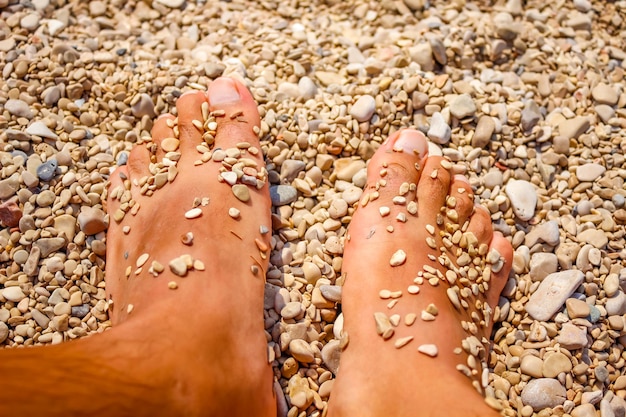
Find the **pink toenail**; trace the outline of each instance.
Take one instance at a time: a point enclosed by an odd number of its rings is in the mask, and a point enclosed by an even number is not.
[[[428,145],[427,141],[422,133],[416,130],[411,129],[407,129],[401,131],[395,141],[394,145],[394,149],[400,148],[406,152],[415,152],[421,157],[425,157],[428,150]]]
[[[240,96],[237,90],[234,80],[227,78],[223,77],[216,80],[210,85],[208,92],[210,102],[214,105],[224,104],[228,103],[232,103],[240,100]]]
[[[465,175],[459,174],[454,175],[454,181],[460,181],[465,183],[470,184],[469,180]]]

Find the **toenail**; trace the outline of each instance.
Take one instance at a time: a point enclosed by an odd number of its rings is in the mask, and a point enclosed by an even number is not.
[[[400,132],[394,143],[394,150],[402,150],[406,152],[414,152],[421,157],[425,157],[428,149],[428,144],[423,134],[418,131],[410,129],[407,129]]]
[[[234,80],[227,78],[219,78],[210,85],[208,93],[211,104],[215,105],[235,102],[240,100],[240,96],[237,90]]]
[[[165,113],[160,115],[157,117],[157,121],[158,120],[166,118],[175,117],[169,113]]]
[[[454,175],[454,181],[460,181],[465,183],[470,184],[469,180],[465,175],[458,174]]]
[[[197,90],[190,90],[185,92],[178,98],[182,98],[182,97],[194,95],[199,93],[199,91]]]

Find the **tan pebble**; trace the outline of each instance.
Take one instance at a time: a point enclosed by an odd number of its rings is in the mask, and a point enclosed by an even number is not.
[[[196,207],[187,211],[184,216],[188,219],[193,219],[201,216],[202,215],[202,211],[200,208]]]
[[[407,218],[405,214],[403,213],[398,213],[397,217],[396,215],[396,220],[402,223],[405,223],[407,220]]]
[[[399,300],[395,299],[391,300],[387,305],[387,308],[390,309],[391,309],[397,304]]]
[[[164,268],[164,266],[156,260],[151,263],[151,270],[157,273],[157,274],[163,272]]]
[[[203,262],[201,260],[195,259],[193,262],[193,268],[194,270],[203,271],[205,270],[205,266]]]
[[[436,242],[434,238],[430,236],[429,235],[426,239],[426,242],[429,247],[436,250],[437,246]]]
[[[402,296],[402,291],[400,290],[396,291],[392,291],[390,294],[390,297],[394,299],[399,298]]]
[[[134,307],[134,305],[132,304],[128,304],[127,309],[127,314],[129,314],[133,311]]]
[[[176,258],[175,258],[169,262],[169,265],[170,269],[175,275],[183,277],[187,274],[187,265],[185,261],[185,260],[180,257]]]
[[[431,357],[436,357],[438,353],[438,349],[436,345],[432,344],[423,344],[418,347],[418,352],[419,352]]]
[[[436,316],[438,313],[438,308],[432,303],[427,306],[426,311],[434,316]]]
[[[430,224],[426,224],[426,226],[425,227],[429,234],[434,235],[435,233],[435,227]]]
[[[185,254],[180,256],[180,259],[184,261],[186,265],[187,269],[189,269],[193,267],[193,257],[189,254]]]
[[[379,297],[382,299],[387,299],[391,298],[391,291],[386,289],[384,289],[379,291]]]
[[[409,183],[405,182],[404,182],[400,185],[399,190],[399,194],[400,196],[404,196],[409,192],[410,188],[411,188]]]
[[[386,231],[390,233],[393,233],[395,229],[394,228],[394,227],[390,225],[386,227]]]
[[[409,343],[413,340],[413,336],[408,336],[406,337],[400,338],[395,341],[394,344],[395,348],[397,348],[398,349],[403,347]]]
[[[388,317],[393,326],[396,327],[398,326],[401,318],[399,314],[394,314]]]
[[[392,329],[392,325],[390,321],[388,316],[384,313],[380,312],[375,312],[374,315],[375,322],[376,326],[376,330],[378,334],[382,336],[388,329]]]
[[[407,204],[407,212],[408,212],[413,215],[417,214],[418,210],[418,207],[416,202],[414,201],[412,201]]]
[[[436,169],[435,169],[431,172],[430,177],[433,179],[437,178],[438,174],[438,170]]]
[[[234,219],[238,219],[240,216],[240,210],[237,209],[233,207],[231,207],[228,212],[229,216]]]
[[[174,281],[170,281],[169,283],[168,281],[168,288],[173,290],[178,288],[178,284]]]
[[[444,169],[449,170],[453,167],[453,166],[450,161],[446,160],[447,159],[442,159],[440,162],[440,164]]]
[[[415,285],[410,285],[409,287],[408,285],[407,291],[411,294],[418,294],[420,290],[419,286]]]
[[[405,252],[404,251],[400,249],[393,254],[390,260],[390,265],[394,267],[399,266],[405,263],[407,257]]]
[[[125,276],[128,277],[131,275],[132,271],[132,267],[130,265],[128,266],[127,267],[125,271]]]
[[[250,198],[250,194],[249,190],[247,186],[242,184],[236,184],[231,187],[233,193],[237,199],[243,202],[247,202]]]
[[[136,261],[136,266],[137,268],[141,268],[147,261],[148,260],[150,255],[148,253],[144,253],[138,257]]]
[[[161,141],[161,148],[166,152],[172,152],[177,150],[179,146],[180,142],[178,139],[174,138],[166,138]]]
[[[382,206],[379,208],[379,212],[382,217],[388,216],[390,212],[390,208],[386,206]]]
[[[417,315],[414,313],[410,313],[405,316],[404,321],[405,325],[410,326],[416,321]]]

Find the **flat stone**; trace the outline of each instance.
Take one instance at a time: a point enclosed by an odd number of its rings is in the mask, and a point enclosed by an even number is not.
[[[524,131],[529,131],[541,120],[542,116],[540,109],[536,102],[533,100],[529,100],[522,111],[521,116],[521,126]]]
[[[546,276],[557,271],[558,267],[558,259],[556,255],[552,253],[538,252],[532,255],[529,264],[529,274],[530,278],[534,281],[539,281],[543,280]]]
[[[134,116],[140,118],[146,116],[153,118],[156,116],[155,105],[152,99],[149,95],[145,93],[141,93],[134,98],[131,105],[131,110]],[[95,2],[90,2],[90,7],[93,3]]]
[[[440,144],[445,144],[449,142],[451,137],[451,129],[440,112],[436,112],[432,115],[429,128],[427,132],[427,137],[434,142]]]
[[[38,270],[38,265],[41,255],[40,249],[36,246],[32,246],[31,250],[27,259],[23,266],[23,271],[27,276],[32,277],[36,275]]]
[[[571,417],[597,417],[596,411],[594,405],[587,403],[575,407],[571,412]]]
[[[608,315],[619,315],[626,314],[626,295],[621,291],[619,291],[612,297],[607,298],[604,306]]]
[[[587,229],[577,235],[577,240],[581,243],[585,243],[593,245],[595,248],[602,249],[608,244],[608,238],[606,234],[603,230],[593,229]]]
[[[485,115],[481,115],[478,121],[471,143],[473,147],[484,148],[491,142],[491,138],[495,130],[495,123],[492,117]]]
[[[231,187],[232,192],[238,200],[243,201],[241,202],[246,202],[250,200],[250,192],[248,186],[241,184],[236,184]]]
[[[528,354],[523,357],[520,362],[520,369],[523,374],[531,376],[535,378],[540,378],[543,376],[542,371],[543,365],[543,361],[539,357],[532,355]]]
[[[61,237],[57,237],[53,238],[41,238],[34,242],[34,245],[39,247],[41,251],[41,257],[45,258],[52,253],[57,251],[62,248],[66,246],[66,240]]]
[[[345,77],[336,72],[322,71],[315,71],[314,76],[319,80],[322,85],[327,87],[332,84],[341,85],[345,85],[346,81]]]
[[[545,321],[549,320],[563,305],[566,299],[569,298],[584,279],[584,275],[581,271],[575,270],[569,270],[549,274],[541,283],[537,289],[531,296],[525,307],[526,311],[536,320]]]
[[[341,302],[342,292],[342,287],[338,285],[325,285],[320,285],[320,290],[324,298],[330,301],[337,302]]]
[[[292,319],[297,317],[304,312],[304,308],[301,302],[293,301],[288,303],[281,309],[280,313],[283,319]]]
[[[59,232],[63,232],[70,243],[74,239],[76,232],[76,218],[72,215],[68,214],[64,214],[59,216],[55,217],[54,222],[54,228]]]
[[[598,115],[602,122],[607,123],[615,116],[615,109],[611,106],[603,104],[599,104],[599,105],[594,106],[594,109]]]
[[[284,180],[290,182],[297,177],[300,172],[304,171],[306,167],[306,163],[300,160],[287,159],[283,162],[281,166],[280,177]]]
[[[40,165],[37,169],[37,174],[38,178],[42,181],[50,181],[56,175],[56,171],[58,166],[58,162],[54,159],[50,159]]]
[[[587,131],[590,126],[590,122],[588,118],[584,116],[578,116],[573,118],[562,121],[558,126],[559,131],[560,135],[568,139],[577,138],[582,134]]]
[[[14,173],[9,177],[0,181],[0,199],[7,200],[11,197],[16,193],[20,186],[20,176],[18,173]]]
[[[561,328],[556,340],[561,346],[567,349],[572,350],[580,349],[587,346],[588,342],[587,337],[587,333],[586,329],[577,326],[571,323],[564,323]]]
[[[7,287],[2,290],[2,295],[6,300],[14,302],[18,302],[25,298],[26,296],[23,292],[19,286],[10,286],[12,287]]]
[[[506,185],[505,190],[510,201],[515,214],[520,220],[527,221],[531,219],[534,215],[537,203],[537,193],[535,187],[530,182],[523,180],[509,180]]]
[[[185,0],[155,0],[156,2],[166,6],[173,9],[178,9],[182,7],[185,2]]]
[[[270,187],[270,196],[273,206],[281,206],[289,204],[297,199],[297,190],[293,187],[289,185],[276,185]]]
[[[566,389],[556,379],[548,378],[540,378],[530,380],[521,392],[521,399],[523,404],[531,406],[536,412],[546,408],[553,408],[563,404],[567,398],[566,395]]]
[[[335,162],[335,171],[337,179],[351,182],[355,175],[366,167],[365,161],[348,158],[341,158]]]
[[[476,110],[476,106],[472,97],[468,94],[460,94],[451,100],[450,105],[450,112],[452,116],[458,119],[461,119],[474,116]]]
[[[600,83],[591,90],[592,98],[599,104],[604,104],[612,106],[616,105],[619,99],[618,92],[611,86],[604,83]]]
[[[576,176],[579,181],[587,181],[591,182],[596,180],[598,178],[603,175],[606,170],[605,166],[595,163],[589,163],[587,164],[581,165],[576,168]]]
[[[570,372],[572,369],[572,364],[570,360],[567,356],[560,352],[553,352],[555,353],[547,354],[544,356],[542,372],[544,377],[549,378],[553,378],[557,377],[561,373],[566,372]]]
[[[373,115],[376,109],[376,103],[375,98],[369,95],[363,95],[353,104],[350,110],[350,115],[354,118],[359,122],[369,121]]]

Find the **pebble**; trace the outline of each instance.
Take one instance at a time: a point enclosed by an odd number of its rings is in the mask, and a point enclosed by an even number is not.
[[[600,83],[591,90],[593,99],[599,104],[604,104],[612,106],[618,104],[619,96],[617,92],[614,88],[604,83]]]
[[[12,287],[7,287],[2,290],[2,295],[5,299],[9,301],[18,302],[25,298],[26,296],[19,286],[10,286]]]
[[[568,316],[571,318],[584,318],[588,316],[591,312],[590,307],[586,302],[575,298],[568,298],[566,301],[566,305]]]
[[[376,102],[373,96],[367,95],[363,95],[354,103],[350,110],[350,115],[354,118],[359,122],[363,122],[367,121],[371,119],[376,109]]]
[[[243,201],[241,202],[246,202],[250,200],[250,192],[248,186],[241,184],[236,184],[231,187],[232,192],[238,200]]]
[[[536,291],[530,297],[525,307],[526,311],[536,320],[545,321],[549,320],[563,305],[567,298],[569,298],[582,282],[584,278],[584,274],[580,271],[576,270],[568,270],[550,274],[542,281]]]
[[[567,356],[560,352],[553,352],[555,353],[547,354],[544,356],[542,372],[544,377],[549,378],[555,378],[560,374],[570,372],[572,369],[572,362]]]
[[[534,100],[528,100],[521,114],[521,126],[524,131],[529,131],[541,120],[542,116],[541,111],[539,107]]]
[[[537,204],[537,193],[534,186],[530,182],[523,180],[511,180],[507,182],[505,191],[511,203],[515,215],[522,221],[528,221],[534,216]]]
[[[606,168],[600,164],[594,163],[590,163],[581,165],[576,168],[576,176],[579,181],[587,181],[591,182],[594,181],[604,174]]]
[[[560,123],[558,127],[560,135],[568,139],[576,139],[585,132],[590,126],[590,122],[588,118],[584,116],[577,116],[572,119],[566,120]]]
[[[340,363],[340,358],[342,350],[339,340],[331,340],[322,348],[321,353],[322,359],[324,363],[332,373],[336,375],[338,371]]]
[[[37,175],[40,180],[46,182],[52,180],[56,174],[56,171],[58,166],[58,162],[54,159],[50,159],[40,165],[37,169]]]
[[[314,361],[315,357],[314,353],[309,344],[305,341],[301,339],[295,339],[290,341],[289,346],[289,350],[292,356],[298,361],[304,363],[310,363]]]
[[[588,345],[587,334],[586,330],[575,325],[570,323],[564,323],[558,335],[555,340],[563,347],[567,349],[574,350],[580,349]]]
[[[596,248],[600,249],[604,249],[608,242],[608,238],[605,232],[601,230],[593,229],[587,229],[576,236],[579,242],[583,243],[587,243],[592,245]]]
[[[407,257],[406,253],[402,250],[397,250],[392,256],[390,260],[390,264],[392,267],[399,266],[405,263],[407,258]]]
[[[3,202],[0,205],[0,222],[7,227],[17,227],[23,215],[22,211],[14,199]]]
[[[185,2],[185,0],[155,0],[156,2],[173,9],[178,9],[182,7]]]
[[[482,148],[486,147],[491,141],[492,136],[495,130],[495,123],[492,117],[485,115],[481,115],[478,121],[471,143],[473,147]]]
[[[558,222],[551,220],[544,223],[542,223],[532,228],[530,232],[525,236],[524,243],[526,247],[532,247],[539,242],[543,242],[551,246],[554,246],[558,244],[560,240],[560,232]]]
[[[436,357],[438,354],[438,349],[436,345],[432,344],[423,344],[418,347],[418,352],[422,353],[430,357]]]
[[[523,389],[521,393],[521,399],[523,404],[531,406],[536,412],[546,408],[553,408],[563,404],[567,398],[566,395],[566,390],[559,381],[551,378],[537,378],[529,381]]]
[[[34,114],[30,108],[30,106],[25,101],[17,99],[8,99],[4,105],[4,109],[14,116],[19,117],[23,117],[30,120],[34,117]]]
[[[131,110],[134,116],[140,118],[146,116],[152,118],[156,116],[155,105],[151,97],[147,93],[143,93],[136,96],[131,103]],[[91,6],[94,2],[90,2]]]
[[[452,116],[458,119],[463,119],[467,117],[473,117],[476,111],[476,106],[472,97],[468,94],[460,94],[453,98],[450,103],[450,112]]]
[[[82,231],[87,235],[93,235],[101,232],[106,230],[107,226],[105,219],[105,212],[97,208],[87,206],[83,206],[77,218],[80,229]]]
[[[272,205],[276,207],[286,205],[291,203],[297,199],[297,190],[293,187],[289,185],[277,185],[270,187],[270,196],[272,203]]]
[[[45,258],[52,253],[57,251],[62,248],[66,246],[66,240],[61,237],[57,237],[53,238],[41,238],[34,242],[34,245],[39,247],[41,251],[41,257]]]
[[[451,128],[446,122],[441,113],[435,112],[432,116],[429,128],[427,132],[427,137],[437,144],[445,144],[449,142],[451,137]]]
[[[7,338],[9,334],[9,329],[6,323],[0,321],[0,343],[3,343]]]
[[[28,126],[25,131],[28,134],[50,139],[56,140],[59,138],[57,134],[50,130],[46,125],[46,124],[41,121],[35,121]]]

